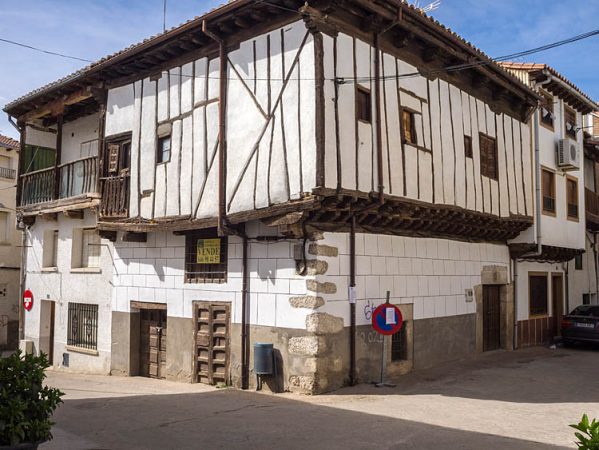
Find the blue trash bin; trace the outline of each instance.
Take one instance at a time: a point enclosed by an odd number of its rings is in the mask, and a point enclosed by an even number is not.
[[[273,344],[265,343],[254,343],[254,371],[256,375],[273,375]]]

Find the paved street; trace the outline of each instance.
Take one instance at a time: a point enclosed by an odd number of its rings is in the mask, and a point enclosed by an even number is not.
[[[50,371],[48,381],[66,392],[65,402],[56,413],[55,439],[42,447],[46,449],[221,448],[328,448],[457,448],[462,449],[503,448],[524,449],[573,447],[572,431],[567,427],[584,412],[599,417],[599,387],[595,381],[599,368],[599,352],[591,349],[555,349],[537,348],[510,353],[487,354],[473,361],[405,376],[397,387],[380,389],[367,385],[344,389],[332,394],[314,397],[237,391],[232,389],[218,390],[204,385],[189,385],[148,379],[73,375]]]

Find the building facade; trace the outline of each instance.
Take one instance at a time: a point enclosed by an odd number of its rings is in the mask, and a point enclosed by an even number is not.
[[[0,135],[0,350],[17,348],[18,342],[20,270],[21,234],[16,228],[15,199],[17,171],[19,156],[19,143],[13,139],[6,136]]]
[[[39,300],[25,318],[25,334],[39,350],[52,352],[55,367],[247,387],[255,382],[252,371],[254,343],[274,344],[277,375],[266,380],[271,388],[316,393],[379,377],[382,342],[369,325],[374,308],[389,298],[403,312],[404,326],[388,345],[388,375],[393,376],[493,349],[514,347],[514,275],[508,242],[533,225],[535,203],[530,118],[540,98],[529,86],[490,61],[485,55],[409,5],[388,2],[383,9],[370,2],[353,0],[351,8],[312,8],[299,1],[281,8],[238,0],[181,26],[95,63],[67,79],[45,87],[8,105],[5,110],[18,120],[30,165],[21,164],[18,199],[28,230],[27,285]],[[486,61],[449,74],[442,68],[474,59]]]
[[[598,108],[596,104],[575,86],[552,68],[542,64],[504,63],[504,67],[530,85],[542,98],[541,105],[532,119],[532,150],[535,156],[535,225],[510,243],[511,254],[516,265],[515,274],[517,278],[516,304],[517,316],[517,345],[521,347],[551,343],[560,332],[562,316],[568,313],[576,303],[570,301],[570,294],[581,288],[569,274],[574,274],[581,261],[589,257],[584,203],[585,195],[585,180],[583,140],[583,117]]]

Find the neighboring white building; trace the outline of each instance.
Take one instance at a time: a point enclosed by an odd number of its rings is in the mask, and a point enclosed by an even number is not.
[[[585,177],[583,139],[583,116],[597,109],[597,105],[574,85],[550,67],[544,64],[504,63],[504,67],[527,83],[542,96],[541,106],[533,118],[532,151],[538,151],[538,164],[533,173],[539,189],[535,198],[535,225],[510,243],[511,253],[516,265],[515,273],[517,280],[516,304],[518,325],[516,333],[519,347],[549,343],[560,333],[561,317],[580,302],[578,295],[570,301],[570,293],[575,292],[583,286],[579,277],[572,276],[580,265],[574,263],[574,259],[588,263],[588,237],[586,231],[584,200]]]
[[[499,348],[512,349],[514,308],[509,242],[532,225],[534,209],[530,117],[540,98],[529,87],[493,63],[485,55],[409,5],[388,1],[384,10],[369,1],[351,0],[352,8],[320,10],[292,1],[281,8],[238,0],[101,61],[4,107],[21,125],[29,164],[20,166],[19,207],[28,226],[27,287],[35,293],[34,310],[25,314],[25,333],[38,350],[51,351],[54,365],[75,370],[249,386],[254,343],[273,343],[279,371],[278,386],[311,394],[378,377],[382,345],[370,324],[373,309],[384,301],[387,290],[404,315],[405,325],[388,346],[389,376]],[[480,58],[487,63],[448,74],[441,68]],[[350,287],[355,288],[355,303],[348,302]],[[365,28],[363,17],[376,17]]]
[[[0,350],[7,349],[16,349],[18,342],[19,306],[21,234],[16,227],[15,200],[17,172],[19,157],[19,143],[13,139],[6,136],[0,135]]]

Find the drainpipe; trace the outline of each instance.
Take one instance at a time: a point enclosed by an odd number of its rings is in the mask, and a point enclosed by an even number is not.
[[[517,324],[518,310],[518,304],[517,300],[518,296],[517,294],[518,284],[518,258],[512,258],[513,267],[512,271],[514,308],[513,309],[513,348],[515,351],[518,347],[518,328]]]
[[[377,165],[377,176],[378,184],[379,202],[382,206],[384,202],[384,190],[382,140],[381,113],[380,75],[380,35],[377,31],[374,35],[374,43],[375,51],[374,64],[375,66],[374,71],[375,93],[376,141]]]
[[[224,40],[209,30],[207,26],[206,19],[202,23],[202,32],[219,44],[219,49],[219,124],[218,143],[219,141],[218,168],[218,220],[217,225],[219,237],[227,234],[226,217],[226,140],[226,111],[227,77],[226,46]]]
[[[19,341],[24,340],[25,336],[25,315],[23,306],[21,302],[22,302],[26,284],[26,280],[27,254],[26,248],[27,242],[27,233],[28,227],[23,224],[21,225],[22,221],[22,217],[17,218],[19,226],[23,226],[23,229],[21,231],[21,247],[20,282],[20,289],[19,312]]]
[[[242,379],[241,386],[244,390],[249,388],[249,325],[247,321],[247,316],[249,311],[248,304],[248,241],[247,234],[244,228],[242,248],[242,320],[241,341],[242,363]]]
[[[567,261],[563,263],[562,264],[563,269],[565,272],[565,307],[566,309],[565,314],[567,314],[570,312],[569,301],[569,262]]]
[[[350,298],[350,372],[349,374],[350,380],[351,387],[357,383],[356,368],[356,305]],[[351,219],[350,238],[350,287],[355,288],[356,284],[356,257],[355,234],[355,230],[356,220],[354,215]]]
[[[595,303],[599,302],[599,273],[597,270],[597,232],[593,232],[593,257],[595,265]]]

